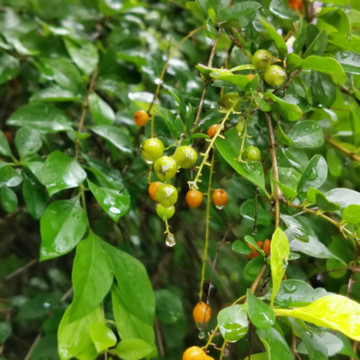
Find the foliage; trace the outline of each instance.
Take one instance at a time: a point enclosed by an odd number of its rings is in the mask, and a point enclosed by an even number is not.
[[[1,208],[0,359],[149,359],[178,359],[190,346],[209,359],[328,359],[359,358],[360,320],[360,3],[356,0],[289,0],[194,0],[155,1],[125,0],[2,0],[0,11],[0,127],[0,196]],[[201,301],[206,303],[203,323],[191,320],[192,308]],[[154,186],[148,195],[148,186],[159,179],[167,184]],[[197,199],[189,200],[188,190],[196,191]]]

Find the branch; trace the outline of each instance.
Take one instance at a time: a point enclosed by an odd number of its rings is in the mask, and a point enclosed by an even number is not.
[[[355,153],[347,149],[339,143],[329,137],[326,137],[325,140],[330,144],[342,152],[355,161],[360,162],[360,156],[355,154]]]

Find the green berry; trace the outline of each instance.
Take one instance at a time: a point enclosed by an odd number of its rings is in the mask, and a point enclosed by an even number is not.
[[[157,214],[161,219],[165,221],[165,220],[169,219],[173,216],[175,212],[175,208],[174,206],[166,207],[160,204],[157,204],[156,210]]]
[[[264,79],[266,83],[272,87],[278,87],[282,85],[283,85],[287,78],[287,75],[284,69],[277,65],[272,65],[265,71],[264,75]]]
[[[173,157],[163,156],[162,156],[155,162],[154,169],[157,176],[161,181],[169,180],[174,177],[177,171],[178,167],[177,163]]]
[[[233,110],[236,111],[240,111],[241,105],[241,97],[236,93],[228,93],[224,95],[223,95],[219,102],[219,107],[223,110],[227,111],[231,109],[233,106]]]
[[[238,133],[238,135],[241,135],[243,131],[245,126],[244,121],[245,120],[240,120],[236,125],[236,127],[235,127]]]
[[[153,163],[164,154],[164,146],[160,139],[154,138],[148,138],[141,146],[141,155],[144,161],[149,165]]]
[[[249,146],[247,149],[247,159],[251,161],[260,161],[261,157],[261,152],[259,148],[254,146]]]
[[[176,150],[173,156],[176,162],[180,168],[187,169],[191,167],[196,163],[197,159],[197,154],[195,150],[192,147],[188,146],[179,146]]]
[[[173,186],[168,184],[164,184],[160,185],[156,193],[156,198],[160,205],[161,205],[166,208],[173,206],[176,202],[178,198],[178,193],[177,189]]]
[[[272,56],[270,52],[266,50],[261,49],[261,50],[256,51],[252,58],[252,63],[257,70],[265,71],[271,64],[272,60]]]

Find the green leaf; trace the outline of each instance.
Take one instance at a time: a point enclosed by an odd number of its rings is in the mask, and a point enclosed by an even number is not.
[[[75,159],[70,157],[66,155],[60,151],[56,150],[49,155],[46,160],[42,170],[42,177],[41,182],[46,188],[49,195],[51,196],[65,189],[74,188],[79,186],[83,181],[86,177],[86,173]]]
[[[261,23],[263,24],[267,31],[268,36],[274,41],[277,48],[280,56],[281,58],[285,58],[288,52],[286,43],[285,42],[282,36],[278,34],[275,28],[271,25],[263,20],[260,19]]]
[[[3,344],[6,340],[7,339],[11,336],[12,331],[11,324],[8,322],[0,322],[0,344]]]
[[[95,69],[99,61],[99,57],[98,52],[95,46],[89,41],[85,39],[64,38],[64,41],[67,51],[76,65],[87,75],[90,75]]]
[[[291,309],[274,309],[276,316],[290,316],[315,324],[316,326],[325,327],[341,332],[350,338],[356,341],[360,341],[360,323],[358,320],[360,316],[360,304],[344,296],[335,294],[322,297],[311,304],[304,307]]]
[[[271,307],[262,301],[252,294],[248,288],[247,292],[248,314],[251,322],[255,325],[254,326],[260,329],[270,329],[274,325],[275,321],[275,316],[274,312]]]
[[[340,8],[336,7],[324,7],[317,16],[318,20],[318,24],[317,25],[320,29],[324,27],[322,21],[325,22],[327,26],[325,28],[328,28],[328,32],[333,31],[338,31],[347,36],[349,35],[351,30],[351,26],[349,18],[345,11]]]
[[[183,308],[182,304],[181,299],[178,294],[173,291],[166,289],[162,289],[155,292],[156,308],[156,314],[158,319],[164,324],[175,324],[178,320],[184,316],[183,312]]]
[[[115,352],[121,359],[128,360],[139,360],[147,357],[153,352],[153,348],[150,344],[143,340],[134,338],[135,339],[124,339],[116,346]]]
[[[275,328],[272,328],[268,330],[262,330],[260,329],[256,330],[256,332],[264,346],[268,355],[270,360],[294,360],[293,355],[285,339]]]
[[[355,204],[356,205],[360,205],[360,192],[355,191],[350,189],[342,188],[334,188],[325,194],[328,201],[332,202],[339,205],[341,208],[345,208],[349,205]]]
[[[280,111],[283,115],[288,121],[294,121],[298,120],[302,118],[303,113],[299,107],[298,105],[288,102],[283,99],[280,98],[269,92],[266,92],[265,95],[276,103],[279,108]]]
[[[265,252],[260,248],[259,247],[257,243],[254,238],[249,235],[246,235],[244,238],[244,239],[247,243],[251,245],[263,256],[265,256]]]
[[[8,157],[12,157],[12,153],[7,139],[2,131],[0,131],[0,154]]]
[[[133,145],[128,134],[125,133],[123,129],[117,126],[109,125],[97,125],[90,128],[96,134],[113,144],[116,148],[127,154],[133,154]]]
[[[72,282],[74,290],[73,300],[70,314],[68,318],[72,321],[76,320],[88,314],[101,303],[110,289],[113,281],[113,275],[110,260],[106,252],[101,245],[101,239],[97,237],[94,233],[90,233],[89,236],[78,244],[72,272]]]
[[[51,203],[47,208],[40,222],[40,229],[42,241],[40,251],[40,260],[45,260],[57,257],[65,254],[71,251],[78,243],[82,238],[88,226],[88,222],[86,212],[81,208],[78,197],[70,200],[58,200]]]
[[[19,60],[12,56],[5,53],[4,53],[0,55],[0,84],[3,84],[14,78],[18,75],[19,71],[20,64]]]
[[[328,169],[326,160],[320,155],[315,155],[308,163],[299,181],[297,189],[298,192],[307,192],[311,187],[318,188],[326,181],[328,173]]]
[[[311,73],[310,80],[311,90],[314,98],[317,102],[325,107],[330,107],[335,100],[336,96],[336,86],[332,80],[329,75],[320,73],[315,71]]]
[[[280,125],[278,125],[277,130],[277,139],[279,143],[289,146],[291,146],[295,145],[293,141],[286,135],[284,131]]]
[[[234,74],[228,74],[229,72],[228,70],[222,74],[219,68],[217,71],[214,71],[210,73],[211,78],[218,80],[229,82],[235,85],[241,89],[244,90],[250,81],[250,79],[244,75]]]
[[[341,6],[345,6],[349,4],[351,0],[319,0],[320,2],[325,3],[333,4]]]
[[[2,206],[6,213],[11,213],[16,210],[18,204],[18,200],[16,194],[11,188],[4,186],[2,188],[1,186],[0,194]]]
[[[271,255],[270,262],[272,281],[272,293],[270,301],[273,307],[275,297],[280,288],[281,282],[286,270],[288,258],[290,252],[288,239],[285,233],[279,228],[277,228],[272,237],[271,244]]]
[[[235,240],[232,244],[232,250],[238,253],[246,255],[250,254],[252,251],[252,249],[248,246],[246,241],[240,240]]]
[[[248,328],[247,308],[245,304],[241,305],[233,305],[225,308],[220,311],[217,318],[218,323],[220,332],[226,341],[231,342],[235,342],[241,339],[247,334]]]
[[[264,264],[265,260],[263,256],[257,256],[246,263],[243,273],[244,280],[250,283],[252,283],[255,279]]]
[[[239,154],[239,150],[241,147],[241,139],[238,135],[236,129],[232,129],[225,132],[226,139],[218,138],[215,143],[217,149],[221,155],[228,163],[234,170],[256,185],[266,193],[264,175],[262,166],[260,162],[254,162],[247,165],[237,161],[236,159]]]
[[[52,105],[47,103],[33,102],[21,108],[11,115],[7,122],[8,125],[21,127],[28,126],[33,129],[37,129],[46,133],[51,133],[63,131],[72,131],[72,127],[70,122],[66,116],[59,109]]]
[[[37,130],[26,126],[19,129],[16,134],[15,140],[15,144],[19,154],[21,158],[23,158],[37,153],[37,152],[42,146],[42,141],[40,132]]]
[[[265,352],[261,353],[253,354],[252,353],[250,359],[253,360],[267,360],[269,359],[267,353]],[[249,357],[248,356],[243,359],[244,360],[249,360]]]
[[[331,57],[325,57],[321,56],[311,55],[304,60],[302,64],[302,68],[304,69],[322,72],[327,74],[331,76],[333,80],[336,84],[343,84],[347,81],[346,75],[343,69],[339,63],[335,59]]]
[[[231,20],[238,20],[239,17],[247,17],[249,18],[251,14],[255,13],[261,6],[260,4],[254,1],[245,1],[247,2],[236,3],[231,6],[232,7],[227,7],[220,13],[218,17],[218,21]]]
[[[324,136],[322,130],[320,126],[317,122],[310,120],[307,120],[296,123],[292,130],[288,133],[288,137],[295,143],[295,148],[301,149],[318,148],[324,144]]]
[[[326,197],[326,195],[321,192],[321,191],[314,188],[310,188],[307,193],[307,197],[309,201],[315,204],[322,210],[328,212],[332,212],[340,209],[340,207],[336,204],[329,201]]]
[[[282,19],[288,20],[295,21],[299,19],[299,17],[295,12],[290,9],[287,0],[272,0],[270,4],[270,11],[276,16]]]
[[[97,357],[98,353],[94,344],[90,336],[89,329],[91,325],[100,323],[104,321],[102,310],[100,306],[94,309],[91,313],[80,319],[72,322],[69,318],[69,315],[71,311],[71,305],[67,309],[60,323],[58,331],[58,349],[60,360],[68,360],[75,358],[85,360],[91,360]]]
[[[261,96],[257,93],[253,92],[252,95],[256,105],[260,110],[266,112],[271,110],[271,106],[263,99],[263,96]]]
[[[105,350],[109,348],[114,346],[117,342],[117,339],[114,333],[106,324],[102,323],[92,323],[89,327],[89,333],[90,337],[94,344],[98,353],[100,353]]]
[[[218,33],[214,25],[214,23],[213,21],[209,16],[206,22],[206,32],[207,36],[211,39],[216,39],[218,35]]]
[[[11,166],[6,165],[2,167],[0,167],[0,187],[4,186],[9,187],[15,187],[19,185],[22,181],[23,179],[21,173],[20,173],[11,167]]]
[[[45,191],[44,193],[44,188],[40,187],[37,183],[29,178],[24,178],[23,185],[22,189],[25,202],[28,211],[35,220],[39,220],[45,212],[46,206],[46,200],[47,202]]]
[[[360,205],[350,205],[346,207],[343,212],[343,221],[344,221],[350,224],[356,224],[360,223]]]
[[[340,51],[342,52],[337,52],[335,56],[337,61],[338,61],[343,68],[345,72],[360,75],[360,55],[350,51]]]
[[[257,214],[257,224],[262,225],[270,225],[272,221],[272,218],[268,211],[265,210],[261,204],[257,203],[255,207],[255,200],[251,199],[249,199],[242,203],[240,207],[240,214],[246,219],[253,223],[255,222],[255,214]]]
[[[303,59],[311,55],[323,55],[326,50],[328,42],[328,33],[324,30],[323,30],[319,32],[308,46],[303,55]],[[315,36],[311,33],[316,31],[316,34],[318,30],[318,29],[313,27],[313,25],[308,25],[307,28],[307,38]],[[301,60],[302,59],[298,58],[297,61]],[[306,40],[309,42],[309,39]]]
[[[112,124],[115,120],[115,114],[111,107],[94,92],[89,96],[89,105],[90,111],[96,123],[100,125],[108,125]]]
[[[42,359],[51,360],[59,360],[59,357],[57,349],[57,335],[55,334],[50,334],[48,335],[44,335],[36,345],[31,355],[30,360],[38,360]]]
[[[100,187],[88,181],[89,187],[91,191],[100,205],[113,221],[117,222],[123,216],[126,214],[129,209],[130,205],[130,197],[127,192],[120,193],[118,190]]]
[[[281,220],[285,223],[287,227],[289,232],[291,232],[292,236],[300,241],[306,242],[310,241],[307,233],[302,224],[298,221],[292,216],[283,214],[281,214]]]

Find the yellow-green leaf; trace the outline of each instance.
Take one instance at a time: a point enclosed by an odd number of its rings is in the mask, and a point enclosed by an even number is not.
[[[290,252],[288,239],[284,232],[278,227],[273,235],[271,243],[271,256],[270,263],[272,278],[272,284],[271,305],[273,305],[275,297],[280,288],[281,282],[285,272],[287,264],[287,260]]]
[[[353,340],[360,341],[360,304],[344,296],[334,294],[319,299],[307,306],[293,309],[274,309],[276,316],[289,316],[313,323],[317,326],[326,327],[341,332]]]

